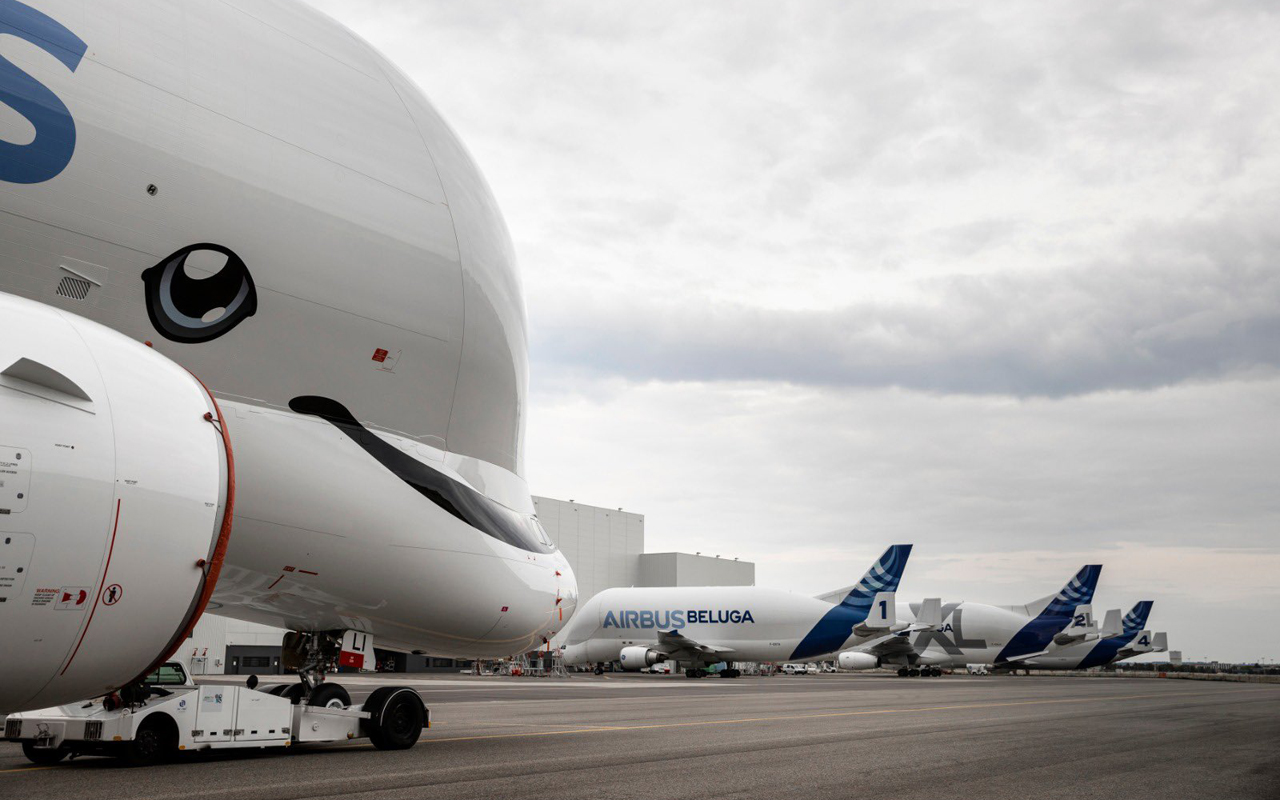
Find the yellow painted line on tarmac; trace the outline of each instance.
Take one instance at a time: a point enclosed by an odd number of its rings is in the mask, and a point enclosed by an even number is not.
[[[29,767],[25,767],[0,770],[0,774],[9,773],[28,772],[33,771],[53,769],[53,766],[31,766]]]

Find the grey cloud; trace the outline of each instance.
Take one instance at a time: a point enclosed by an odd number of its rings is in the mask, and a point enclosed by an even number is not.
[[[933,392],[1059,396],[1118,389],[1142,389],[1244,374],[1272,374],[1280,365],[1280,238],[1261,230],[1236,232],[1223,227],[1150,235],[1132,243],[1136,252],[1123,262],[1073,269],[1031,270],[982,276],[948,276],[924,283],[924,300],[889,304],[853,303],[832,310],[804,311],[746,307],[687,298],[598,296],[569,308],[533,308],[533,358],[544,365],[642,380],[767,380],[803,384],[868,387],[897,386]],[[974,248],[993,234],[979,225],[947,236],[974,239]]]

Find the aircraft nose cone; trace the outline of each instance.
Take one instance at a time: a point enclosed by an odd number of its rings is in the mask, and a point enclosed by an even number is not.
[[[559,560],[564,562],[556,568],[560,575],[558,576],[559,602],[558,606],[563,616],[563,620],[557,619],[562,630],[564,623],[568,622],[578,607],[578,589],[574,572],[562,555],[558,553]]]

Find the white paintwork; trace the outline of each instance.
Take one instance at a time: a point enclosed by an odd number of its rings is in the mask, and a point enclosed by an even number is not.
[[[868,670],[876,668],[880,666],[880,660],[875,656],[870,654],[857,651],[846,651],[839,654],[837,662],[840,669],[849,670]]]
[[[204,415],[214,410],[209,396],[191,375],[149,348],[96,323],[35,302],[0,293],[0,372],[24,358],[55,371],[84,392],[87,401],[32,381],[0,374],[0,488],[0,501],[0,641],[0,711],[101,694],[135,678],[171,644],[193,614],[204,576],[196,562],[209,559],[222,522],[228,472],[221,436]]]
[[[776,662],[812,660],[907,627],[896,623],[894,593],[903,573],[911,548],[908,544],[891,546],[858,584],[840,592],[816,598],[760,587],[646,587],[606,589],[587,601],[564,631],[563,655],[566,665],[619,661],[625,669],[642,669],[660,660],[659,656],[697,668],[723,661]]]
[[[483,534],[420,495],[328,423],[288,411],[290,399],[313,394],[339,401],[374,435],[531,521],[534,510],[522,468],[528,356],[522,292],[508,233],[491,193],[463,145],[419,90],[393,65],[343,26],[295,0],[231,0],[215,3],[77,0],[7,0],[0,13],[33,7],[86,43],[74,70],[30,37],[0,36],[0,55],[59,98],[75,123],[75,148],[64,170],[37,183],[0,182],[0,299],[25,298],[96,321],[164,356],[203,379],[223,405],[236,458],[237,506],[229,549],[213,601],[222,615],[296,629],[359,630],[375,634],[379,646],[449,656],[505,656],[537,647],[568,620],[576,605],[576,583],[567,562],[557,551],[531,552]],[[230,248],[247,266],[257,292],[256,312],[216,339],[196,344],[160,336],[148,315],[142,273],[183,248],[200,242]],[[115,420],[145,420],[152,447],[135,455],[117,447],[117,472],[175,441],[164,420],[185,410],[153,390],[145,373],[114,363],[99,376]],[[67,547],[100,564],[111,476],[104,462],[64,468],[87,479],[54,494],[56,503],[89,515],[66,530]],[[130,614],[127,626],[94,625],[90,635],[139,638],[130,663],[135,674],[164,653],[149,641],[173,635],[172,625],[152,630],[150,616]],[[109,666],[90,682],[59,695],[0,689],[0,712],[92,695],[119,685],[126,670]],[[118,565],[138,575],[165,572],[169,550],[194,549],[139,527],[141,552]],[[30,607],[32,580],[0,619],[0,640],[39,622]],[[171,484],[218,471],[222,464],[211,441],[201,466],[155,461]],[[24,647],[9,650],[25,687],[49,678],[47,663]],[[157,615],[182,614],[191,593],[183,585],[155,600]],[[26,331],[4,341],[18,358],[49,349]],[[83,300],[56,293],[68,274],[88,282]],[[69,577],[98,593],[100,576],[68,566]],[[191,278],[207,278],[219,265],[191,262]],[[43,563],[53,555],[38,536],[33,558]],[[28,419],[6,415],[3,421],[26,429]]]
[[[6,733],[14,734],[9,739],[39,741],[39,746],[55,749],[65,746],[71,748],[132,741],[144,723],[152,715],[166,716],[176,723],[178,749],[185,751],[282,747],[298,744],[345,741],[364,737],[361,723],[370,717],[360,704],[347,707],[323,707],[292,703],[290,699],[242,686],[189,683],[163,687],[168,694],[150,697],[138,707],[107,710],[101,702],[71,704],[12,714],[6,719]],[[96,734],[86,737],[86,723],[101,723]],[[424,727],[430,727],[430,710],[425,709]]]
[[[1044,597],[1025,605],[1001,606],[969,602],[946,603],[937,609],[934,601],[910,604],[903,612],[901,621],[921,624],[924,630],[906,631],[859,646],[856,651],[876,656],[880,666],[914,667],[919,665],[961,667],[971,664],[1003,665],[1013,667],[1025,667],[1027,660],[1087,641],[1096,643],[1098,635],[1089,604],[1101,569],[1097,564],[1083,567],[1057,594]],[[863,659],[849,659],[863,664]]]

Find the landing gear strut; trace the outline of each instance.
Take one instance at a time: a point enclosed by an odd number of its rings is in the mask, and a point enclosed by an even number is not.
[[[301,632],[292,631],[285,634],[282,644],[282,665],[287,669],[297,669],[300,683],[273,688],[271,693],[290,698],[294,705],[302,704],[334,708],[344,708],[351,705],[351,699],[346,689],[337,684],[325,683],[325,673],[335,671],[341,643],[340,638],[330,633],[313,631]]]

